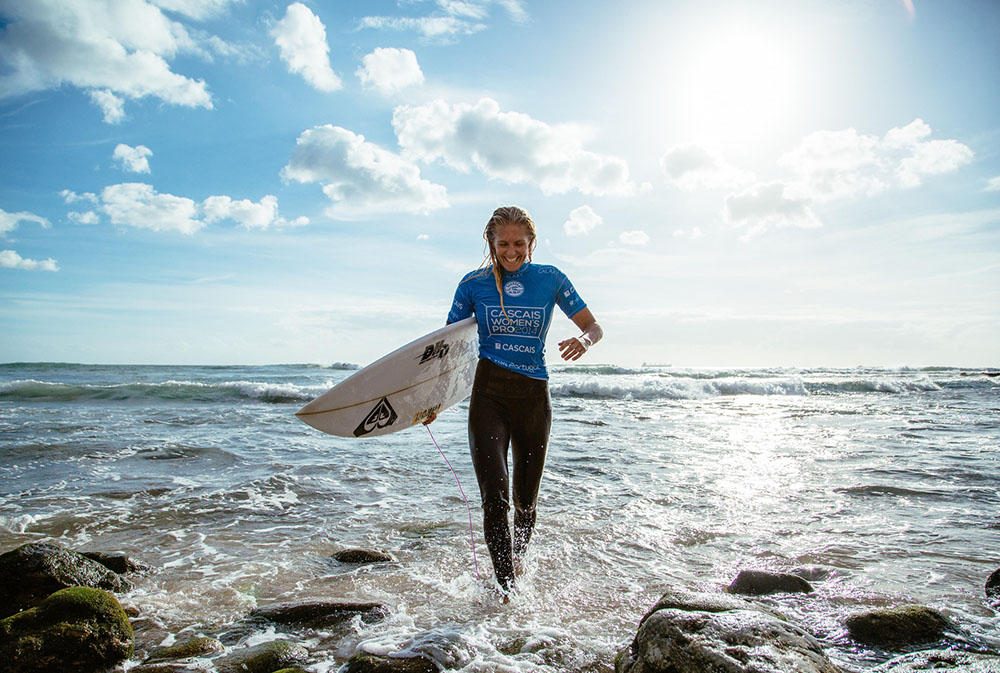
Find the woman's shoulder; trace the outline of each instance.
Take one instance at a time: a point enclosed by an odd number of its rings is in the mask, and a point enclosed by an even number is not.
[[[553,265],[532,263],[531,266],[533,272],[539,275],[550,276],[555,276],[561,279],[566,277],[564,273],[560,269]]]
[[[480,278],[492,278],[492,265],[489,266],[477,268],[465,274],[460,281],[460,285]]]

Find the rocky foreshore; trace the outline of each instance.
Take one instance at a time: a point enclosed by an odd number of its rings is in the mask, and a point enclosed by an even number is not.
[[[0,555],[0,660],[8,673],[50,673],[56,671],[95,673],[126,669],[131,673],[191,673],[214,670],[220,673],[303,673],[313,664],[339,663],[316,660],[300,633],[313,629],[326,629],[358,619],[368,624],[390,616],[390,607],[377,603],[325,601],[260,606],[245,616],[242,622],[218,633],[189,637],[164,648],[136,642],[129,616],[116,597],[126,595],[134,586],[127,575],[150,572],[150,567],[126,556],[93,552],[78,553],[53,544],[35,542]],[[630,644],[622,649],[613,663],[615,673],[851,673],[831,661],[820,640],[772,607],[781,594],[811,594],[823,573],[777,573],[746,569],[724,591],[704,593],[677,590],[667,592],[640,621]],[[842,623],[852,645],[896,657],[870,669],[874,673],[1000,673],[1000,655],[964,632],[963,626],[927,606],[907,605],[847,614]],[[340,665],[340,673],[430,673],[462,665],[417,655],[412,650],[383,656],[359,651]],[[243,638],[227,644],[224,633],[249,632],[260,626],[272,627],[285,637],[250,647]],[[392,563],[392,556],[380,551],[348,550],[335,560],[344,563]],[[995,609],[1000,608],[1000,569],[985,582],[985,600]]]

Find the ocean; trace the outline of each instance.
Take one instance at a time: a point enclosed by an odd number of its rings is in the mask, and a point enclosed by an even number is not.
[[[453,669],[472,672],[612,671],[616,652],[631,641],[641,616],[668,589],[720,591],[744,568],[808,572],[816,592],[764,598],[817,637],[835,662],[856,671],[870,668],[888,655],[851,643],[842,624],[848,614],[868,607],[919,603],[938,609],[962,625],[969,637],[1000,647],[1000,617],[986,602],[983,584],[1000,563],[1000,380],[975,369],[687,369],[671,367],[554,366],[551,381],[554,421],[535,534],[516,596],[505,606],[485,587],[493,582],[467,444],[466,401],[445,412],[430,427],[472,502],[474,557],[468,514],[454,477],[423,426],[379,438],[345,439],[322,434],[294,418],[295,410],[353,372],[353,365],[195,366],[100,366],[65,364],[0,364],[0,553],[32,541],[52,541],[80,551],[123,552],[154,567],[122,601],[140,610],[134,625],[139,648],[228,632],[255,606],[319,600],[379,601],[393,609],[385,622],[293,634],[310,649],[309,671],[335,672],[353,652],[420,652]],[[395,563],[349,566],[329,558],[338,550],[357,547],[389,551]],[[238,636],[250,644],[288,635],[263,626]]]

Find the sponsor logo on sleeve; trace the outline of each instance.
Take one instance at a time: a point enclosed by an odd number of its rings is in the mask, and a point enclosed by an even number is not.
[[[383,397],[361,422],[358,427],[354,430],[354,436],[359,437],[366,435],[376,430],[393,425],[396,421],[398,417],[395,411],[389,403],[387,398]]]

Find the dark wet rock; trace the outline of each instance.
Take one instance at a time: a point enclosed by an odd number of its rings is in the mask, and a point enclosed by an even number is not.
[[[152,566],[143,562],[129,557],[123,554],[109,554],[101,552],[81,552],[82,555],[101,564],[110,570],[118,574],[134,573],[137,574],[146,574],[152,570]]]
[[[134,651],[134,637],[128,618],[113,595],[103,590],[84,587],[72,587],[56,592],[34,607],[0,621],[0,658],[7,673],[38,673],[54,671],[72,671],[76,673],[102,672],[131,657]]]
[[[288,667],[290,668],[284,668],[272,673],[309,673],[303,669],[296,667]]]
[[[341,673],[436,673],[440,670],[439,666],[430,660],[421,656],[411,657],[383,657],[366,653],[357,653],[349,659]]]
[[[683,592],[673,592],[665,595],[643,619],[632,644],[620,652],[615,663],[615,673],[840,673],[840,669],[827,658],[819,642],[801,628],[750,602],[732,596]]]
[[[29,543],[0,556],[0,618],[6,617],[39,604],[53,593],[68,587],[81,586],[122,593],[132,589],[131,583],[99,563],[78,553],[50,543]]]
[[[385,552],[376,550],[354,549],[345,549],[332,555],[331,558],[341,563],[350,564],[369,564],[391,562],[396,561],[392,556]]]
[[[1000,655],[951,650],[929,650],[908,654],[889,661],[873,669],[871,673],[920,673],[926,671],[933,671],[937,673],[1000,673]]]
[[[994,571],[987,580],[985,586],[985,591],[987,596],[994,605],[1000,605],[1000,568],[999,570]]]
[[[870,610],[850,615],[845,621],[850,637],[857,642],[887,650],[901,650],[920,645],[934,643],[943,639],[947,630],[955,627],[952,622],[936,610],[921,605],[910,605],[901,607]]]
[[[252,647],[236,650],[230,654],[213,661],[219,673],[270,673],[283,668],[288,668],[305,661],[308,657],[308,651],[302,645],[284,640],[275,640]]]
[[[804,578],[791,574],[777,573],[755,570],[742,570],[727,589],[731,593],[749,595],[765,595],[777,593],[813,593],[813,587]]]
[[[222,652],[225,648],[219,640],[209,637],[197,637],[171,646],[158,648],[151,651],[147,657],[146,662],[202,657]]]
[[[252,611],[248,618],[252,620],[264,620],[278,624],[311,628],[321,628],[333,626],[350,620],[358,614],[365,623],[377,623],[385,619],[390,613],[389,607],[379,603],[312,602],[301,604],[279,604],[261,607]]]
[[[189,662],[179,661],[171,661],[169,662],[158,662],[141,664],[133,668],[129,668],[129,673],[203,673],[203,668],[197,668]]]

